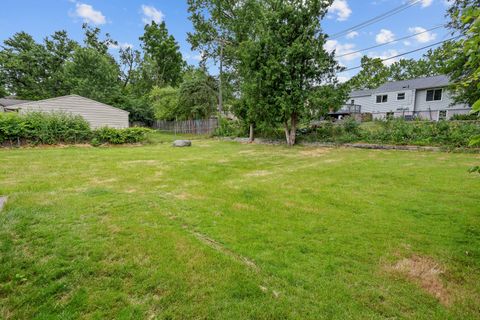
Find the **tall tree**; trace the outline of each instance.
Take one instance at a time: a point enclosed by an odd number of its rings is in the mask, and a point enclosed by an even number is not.
[[[40,99],[48,97],[48,89],[45,88],[45,82],[49,76],[48,67],[48,53],[44,46],[35,42],[32,36],[24,32],[19,32],[12,37],[4,41],[4,45],[0,53],[0,67],[4,76],[8,91],[16,95],[21,98],[28,99]]]
[[[361,70],[358,74],[351,78],[348,82],[352,89],[360,90],[361,89],[373,89],[378,87],[390,79],[390,71],[388,67],[384,65],[384,64],[380,58],[371,58],[367,56],[363,56],[361,60]]]
[[[313,0],[309,1],[297,0],[270,0],[263,3],[260,21],[262,25],[260,32],[247,41],[247,45],[241,54],[249,72],[249,76],[253,81],[253,90],[258,102],[269,114],[268,118],[273,122],[283,125],[287,143],[290,147],[296,143],[296,129],[301,119],[310,111],[309,100],[312,94],[319,83],[335,82],[335,73],[341,69],[334,59],[333,55],[326,52],[324,48],[326,37],[321,28],[321,21],[333,1]]]
[[[463,37],[459,40],[457,48],[454,48],[454,55],[448,62],[446,69],[450,76],[453,82],[452,88],[456,102],[466,103],[473,106],[475,110],[480,111],[480,14],[480,0],[458,0],[454,2],[449,10],[449,15],[451,19],[449,25],[454,32],[458,33]]]
[[[111,57],[103,54],[92,48],[79,48],[76,51],[71,62],[67,63],[65,70],[65,75],[68,80],[70,92],[109,104],[113,104],[120,91],[120,71],[118,65],[112,62]]]
[[[176,112],[177,119],[202,119],[210,117],[211,115],[215,113],[217,101],[217,83],[216,79],[208,74],[205,70],[199,69],[188,70],[184,77],[184,80],[180,86],[179,91],[178,106]]]
[[[137,50],[136,50],[129,46],[125,48],[120,48],[119,56],[120,60],[121,68],[121,76],[123,84],[122,86],[124,90],[133,82],[138,81],[138,69],[141,64],[141,53]]]
[[[174,37],[169,34],[165,22],[158,24],[152,20],[151,24],[146,24],[144,35],[140,38],[144,52],[144,60],[142,66],[142,77],[144,81],[145,92],[147,92],[155,86],[161,87],[170,85],[175,87],[181,82],[183,69],[185,65],[183,58],[178,45]]]

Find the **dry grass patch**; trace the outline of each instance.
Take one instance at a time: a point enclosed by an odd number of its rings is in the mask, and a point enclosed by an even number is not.
[[[318,157],[327,154],[331,152],[331,149],[327,148],[315,148],[311,149],[306,149],[298,153],[303,156],[314,157]]]
[[[263,170],[258,170],[246,174],[245,176],[248,177],[261,177],[271,175],[272,173],[271,171]]]
[[[411,281],[417,284],[425,291],[439,300],[443,305],[450,305],[451,301],[451,298],[449,293],[442,282],[441,275],[445,273],[445,269],[437,262],[431,258],[414,255],[409,258],[404,258],[388,268],[392,272],[400,273],[405,276]]]

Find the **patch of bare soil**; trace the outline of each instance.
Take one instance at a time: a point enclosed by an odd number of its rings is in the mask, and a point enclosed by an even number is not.
[[[408,278],[408,279],[417,284],[425,291],[438,299],[443,305],[449,305],[451,301],[449,293],[445,287],[440,277],[445,271],[442,266],[431,258],[414,255],[409,258],[405,258],[399,261],[394,265],[389,268],[392,271],[402,274]]]
[[[312,149],[306,149],[300,152],[300,155],[312,157],[317,157],[328,153],[332,150],[328,148],[314,148]]]

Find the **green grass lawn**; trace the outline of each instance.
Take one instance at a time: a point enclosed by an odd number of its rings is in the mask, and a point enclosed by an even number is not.
[[[84,148],[79,147],[0,150],[0,195],[9,195],[9,201],[0,216],[0,319],[401,319],[478,319],[480,315],[480,175],[468,174],[468,168],[480,162],[479,155],[343,149],[286,148],[281,146],[247,145],[209,140],[196,140],[192,148],[176,149],[165,143],[138,147]]]

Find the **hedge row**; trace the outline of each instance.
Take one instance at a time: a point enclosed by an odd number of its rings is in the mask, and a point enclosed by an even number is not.
[[[416,121],[410,122],[403,120],[376,121],[365,125],[360,125],[352,119],[347,119],[341,124],[325,123],[315,127],[300,130],[299,134],[299,138],[304,141],[312,141],[342,143],[362,142],[373,143],[403,145],[422,145],[452,147],[468,147],[473,136],[480,134],[480,122],[474,122],[439,121],[439,122]]]
[[[106,143],[111,144],[136,143],[145,141],[150,130],[145,128],[133,128],[121,129],[103,128],[95,130],[91,129],[88,122],[81,117],[64,113],[34,113],[25,114],[9,113],[0,113],[0,145],[12,145],[31,144],[35,145],[44,144],[48,145],[59,144],[90,143],[94,145],[98,145]]]

